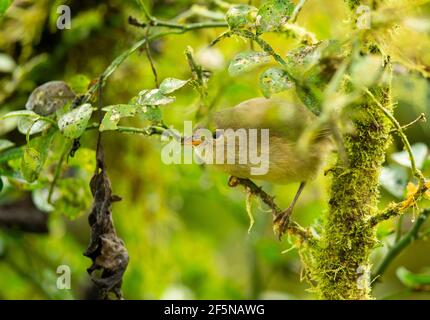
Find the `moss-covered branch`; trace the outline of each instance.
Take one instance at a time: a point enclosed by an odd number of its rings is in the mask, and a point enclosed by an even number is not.
[[[375,87],[370,90],[375,100],[368,96],[364,103],[349,105],[345,111],[359,116],[353,117],[354,131],[343,133],[344,149],[349,162],[346,163],[339,157],[335,165],[328,171],[332,174],[329,195],[329,209],[324,226],[322,237],[317,247],[313,248],[311,252],[312,259],[309,268],[310,278],[316,282],[315,290],[320,297],[326,299],[371,299],[370,274],[370,254],[377,241],[374,229],[367,222],[378,213],[379,189],[379,177],[386,151],[390,143],[390,132],[392,125],[384,112],[379,106],[380,103],[390,114],[392,112],[391,93],[390,85]],[[363,54],[368,54],[369,43],[364,41],[361,46]],[[355,10],[360,1],[347,1],[349,7]],[[385,67],[387,73],[391,73],[391,66],[388,62]]]

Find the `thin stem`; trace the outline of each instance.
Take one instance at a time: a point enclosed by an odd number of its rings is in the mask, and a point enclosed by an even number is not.
[[[149,41],[161,38],[168,35],[178,34],[182,34],[190,31],[195,30],[210,28],[216,28],[227,27],[227,22],[197,22],[199,23],[181,24],[173,24],[177,26],[182,26],[179,28],[173,29],[152,34],[147,39],[146,37],[138,41],[128,49],[114,59],[101,75],[101,79],[89,89],[82,103],[88,102],[93,95],[94,95],[97,90],[99,85],[104,85],[105,82],[112,74],[129,56],[135,52]],[[163,26],[173,28],[171,24],[164,24]],[[162,26],[159,23],[158,26]]]
[[[385,108],[376,98],[369,89],[365,88],[364,90],[367,95],[369,95],[378,107],[392,123],[395,127],[397,129],[397,133],[400,137],[408,153],[411,165],[413,175],[419,179],[421,186],[424,182],[424,177],[420,170],[417,168],[415,159],[412,150],[411,146],[408,139],[404,133],[402,127],[397,120],[390,111]]]
[[[373,281],[382,276],[382,275],[386,270],[390,264],[400,253],[404,249],[408,246],[415,240],[420,238],[419,231],[422,226],[430,215],[430,209],[425,209],[419,216],[415,222],[412,228],[398,241],[392,246],[386,255],[376,269],[372,277]]]
[[[424,113],[421,113],[420,116],[411,122],[401,127],[404,132],[406,130],[420,121],[425,122],[427,121],[426,117]],[[397,132],[398,129],[394,129],[389,132],[392,133]]]
[[[61,168],[64,161],[70,149],[71,145],[70,141],[67,141],[63,147],[62,154],[61,152],[60,158],[56,166],[54,174],[54,178],[50,186],[50,187],[47,200],[49,204],[52,204],[52,197],[54,189],[59,178],[61,173]]]
[[[151,53],[150,45],[150,41],[148,41],[148,40],[150,29],[149,25],[146,30],[146,41],[145,50],[148,60],[150,64],[151,68],[154,78],[155,84],[158,89],[159,85],[159,84],[157,72]]]
[[[400,215],[398,219],[396,231],[395,243],[396,243],[401,239],[402,235],[402,229],[404,217],[404,215]]]
[[[300,0],[298,4],[296,5],[294,10],[289,20],[287,21],[290,23],[295,23],[298,17],[298,16],[306,2],[306,0]]]

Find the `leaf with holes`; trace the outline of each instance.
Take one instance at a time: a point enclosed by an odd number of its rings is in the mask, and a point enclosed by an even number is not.
[[[135,105],[129,104],[121,104],[117,105],[114,105],[103,108],[104,111],[107,111],[103,118],[102,122],[99,129],[101,131],[114,130],[118,129],[117,125],[121,118],[134,116],[139,110],[140,107]]]
[[[88,123],[88,122],[91,117],[93,110],[91,104],[84,104],[75,109],[74,109],[67,113],[62,116],[58,121],[58,125],[60,130],[64,136],[71,139],[75,139],[80,137],[84,132]]]
[[[278,93],[291,88],[294,87],[294,83],[291,80],[286,71],[278,68],[270,68],[261,74],[259,82],[261,91],[266,98],[270,98],[272,94]]]
[[[172,78],[167,78],[162,81],[162,82],[159,89],[162,94],[169,94],[181,88],[187,84],[188,82],[188,80],[183,80]]]
[[[249,50],[249,51],[242,52],[236,55],[230,63],[228,71],[231,76],[236,76],[252,70],[263,64],[270,62],[270,56],[268,53]]]
[[[161,109],[157,106],[143,106],[141,109],[141,113],[144,119],[155,123],[159,123],[162,119],[162,114]]]
[[[294,5],[291,1],[287,0],[269,0],[262,5],[258,11],[257,18],[257,29],[258,33],[260,33],[278,30],[280,26],[288,21],[294,10]]]
[[[175,101],[174,97],[164,95],[162,91],[159,89],[154,89],[150,90],[144,90],[140,92],[137,101],[138,104],[143,106],[154,105],[165,105],[171,103]]]
[[[258,9],[252,6],[246,5],[235,5],[230,7],[230,8],[226,14],[226,20],[228,24],[231,29],[240,29],[250,27],[255,21],[257,14]]]

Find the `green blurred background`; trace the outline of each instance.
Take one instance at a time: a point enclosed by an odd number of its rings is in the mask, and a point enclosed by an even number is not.
[[[301,280],[301,264],[292,240],[277,241],[271,229],[271,214],[260,203],[254,202],[256,224],[249,235],[244,191],[227,187],[228,176],[209,167],[193,165],[163,165],[160,160],[161,143],[157,137],[145,137],[106,132],[103,138],[113,192],[123,197],[123,201],[114,204],[113,215],[118,234],[124,241],[131,257],[124,279],[123,290],[126,299],[262,299],[314,299],[307,283]],[[126,23],[128,16],[145,19],[133,0],[80,1],[16,0],[0,22],[0,114],[23,108],[30,93],[38,85],[51,80],[71,81],[75,75],[82,74],[95,79],[117,55],[144,36],[144,32]],[[72,193],[70,204],[80,206],[72,220],[59,210],[49,213],[49,233],[35,234],[13,230],[0,230],[0,299],[84,299],[94,297],[94,291],[86,271],[91,261],[82,255],[89,241],[87,218],[91,203],[88,184],[94,165],[91,151],[95,146],[95,134],[90,132],[81,140],[82,146],[73,161],[87,161],[88,171],[85,183],[72,187],[82,189],[81,198]],[[210,98],[216,109],[232,106],[246,99],[260,95],[256,73],[234,78],[226,73],[226,65],[231,58],[250,44],[231,38],[222,42],[211,52],[203,49],[220,33],[220,29],[169,36],[150,44],[160,79],[171,77],[186,79],[191,75],[183,52],[189,44],[203,62],[215,71],[209,83]],[[397,278],[395,272],[400,265],[414,272],[430,272],[430,241],[417,241],[396,259],[381,282],[375,285],[375,298],[430,298],[430,293],[409,291]],[[131,56],[110,78],[104,92],[106,105],[128,101],[142,89],[154,87],[154,81],[145,54],[141,52]],[[342,1],[310,0],[297,21],[316,34],[320,40],[342,37],[346,29],[347,10]],[[408,73],[399,67],[395,75],[395,94],[398,102],[397,115],[401,123],[412,121],[422,112],[430,113],[430,82],[418,74]],[[311,225],[326,212],[328,181],[321,172],[320,176],[307,187],[294,212],[294,218],[302,225]],[[182,131],[183,120],[193,120],[198,104],[198,94],[189,87],[178,92],[176,102],[161,109],[166,123]],[[397,45],[412,59],[417,59],[430,68],[430,46],[429,31],[422,33],[400,29]],[[155,16],[168,19],[189,8],[195,1],[154,0],[150,5]],[[275,196],[280,206],[287,207],[298,185],[278,186],[263,183],[264,189]],[[63,264],[70,266],[72,274],[72,290],[57,290],[56,285],[56,267]],[[58,30],[55,25],[58,15],[56,11],[59,4],[69,4],[72,14],[72,30]],[[297,42],[279,35],[264,36],[281,55],[298,46]],[[428,143],[430,139],[429,125],[421,122],[408,131],[411,143]],[[379,234],[384,237],[373,258],[376,264],[386,250],[385,242],[392,241],[390,233],[396,226],[396,220],[380,226]],[[2,121],[0,125],[0,135],[21,145],[25,143],[25,137],[14,130],[16,123]],[[13,181],[6,184],[0,196],[0,205],[12,203],[27,193],[15,190]],[[397,199],[395,195],[383,189],[381,206]],[[142,128],[143,122],[138,119],[125,119],[122,123]],[[405,230],[412,226],[413,212],[404,218],[403,225]],[[401,151],[401,143],[394,143],[389,153]],[[428,17],[430,11],[428,6],[418,13]],[[287,94],[288,99],[297,100],[294,94]],[[428,160],[424,169],[429,174]],[[395,163],[388,157],[387,163]]]

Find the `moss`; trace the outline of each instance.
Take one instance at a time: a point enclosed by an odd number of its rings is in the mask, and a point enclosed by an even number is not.
[[[390,137],[389,133],[391,125],[384,115],[374,103],[367,103],[350,107],[351,112],[361,114],[354,119],[355,131],[344,135],[344,142],[349,161],[347,168],[340,158],[331,170],[332,178],[330,190],[329,211],[324,227],[324,232],[318,247],[310,248],[312,258],[307,258],[311,279],[316,283],[315,290],[322,299],[371,299],[369,278],[370,274],[370,266],[369,257],[372,249],[376,243],[375,231],[366,223],[370,217],[376,214],[379,197],[379,176],[381,167],[385,159],[385,153],[390,142]],[[381,88],[373,92],[387,108],[391,108],[389,88]]]

